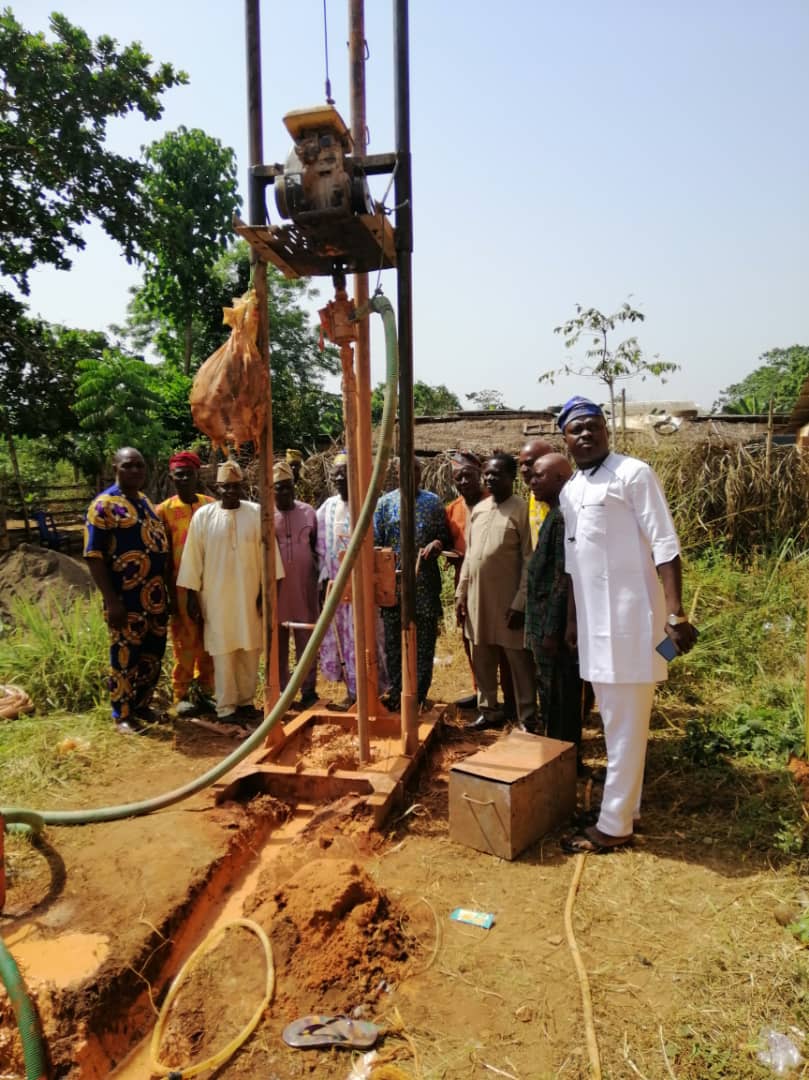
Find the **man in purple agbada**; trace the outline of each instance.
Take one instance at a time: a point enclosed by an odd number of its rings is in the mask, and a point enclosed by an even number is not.
[[[295,499],[294,477],[290,465],[285,461],[277,461],[273,473],[275,500],[275,531],[285,571],[283,582],[279,584],[278,601],[280,678],[282,690],[289,682],[289,649],[290,627],[284,623],[314,624],[318,616],[318,579],[316,549],[317,539],[317,519],[314,509],[306,503]],[[316,684],[317,670],[313,664],[301,688],[300,708],[309,708],[317,702]],[[299,660],[311,634],[311,629],[293,626],[296,656]]]

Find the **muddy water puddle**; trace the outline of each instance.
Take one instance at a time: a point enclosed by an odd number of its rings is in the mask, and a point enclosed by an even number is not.
[[[60,990],[89,978],[100,968],[109,955],[110,943],[107,936],[99,934],[70,932],[55,938],[42,938],[33,926],[27,926],[6,939],[5,944],[11,950],[20,969],[24,971],[28,988],[34,991],[39,984],[50,983]]]

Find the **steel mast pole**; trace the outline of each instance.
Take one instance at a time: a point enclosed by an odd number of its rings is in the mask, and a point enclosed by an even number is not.
[[[415,501],[412,306],[412,204],[410,130],[408,0],[394,0],[394,70],[396,146],[397,162],[395,178],[398,332],[399,354],[399,430],[400,452],[402,678],[401,712],[403,753],[413,755],[418,747],[418,713],[416,665],[415,580],[416,547],[415,538]]]
[[[263,694],[263,710],[266,717],[278,699],[280,692],[277,636],[274,632],[277,608],[277,591],[275,565],[274,489],[273,485],[272,392],[270,379],[267,397],[266,422],[261,436],[259,467],[262,555],[263,645],[265,668],[265,682]],[[263,184],[252,172],[252,167],[263,164],[263,133],[260,24],[259,0],[245,0],[248,135],[250,172],[248,194],[249,221],[252,226],[266,224]],[[270,363],[267,267],[251,245],[250,254],[258,312],[257,349],[268,368]]]
[[[353,610],[357,664],[357,716],[361,759],[368,749],[367,720],[369,715],[378,715],[380,711],[378,696],[378,668],[376,646],[376,609],[373,584],[374,574],[373,534],[369,529],[364,542],[360,557],[352,578]],[[348,465],[356,469],[359,503],[363,500],[369,488],[372,468],[371,453],[371,409],[370,330],[368,318],[358,322],[358,335],[354,351],[357,392],[357,461]],[[349,54],[351,131],[355,155],[364,156],[367,148],[364,0],[349,0]],[[369,294],[368,273],[354,275],[354,299],[358,309],[367,303]],[[351,507],[352,519],[356,519],[357,508]]]

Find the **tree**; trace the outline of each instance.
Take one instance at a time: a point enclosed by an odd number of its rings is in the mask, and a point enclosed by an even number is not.
[[[508,409],[503,396],[501,392],[493,389],[486,389],[465,394],[466,398],[474,404],[479,410],[492,411]]]
[[[796,345],[785,348],[772,348],[759,356],[760,365],[743,380],[726,388],[714,404],[714,408],[726,412],[736,413],[741,412],[749,413],[755,403],[758,414],[766,412],[772,399],[775,411],[788,412],[792,409],[809,374],[809,346]]]
[[[21,314],[22,307],[8,295],[0,293],[0,322],[6,329],[0,337],[0,400],[4,402],[8,428],[15,437],[47,437],[53,459],[66,455],[70,436],[77,430],[78,422],[72,410],[78,361],[88,358],[99,358],[108,344],[107,336],[100,332],[70,329]]]
[[[27,32],[7,7],[0,12],[0,161],[0,275],[11,278],[22,292],[27,293],[29,271],[44,262],[65,270],[70,267],[69,248],[84,248],[81,226],[94,217],[111,237],[121,243],[131,259],[143,216],[139,183],[146,166],[105,148],[107,121],[137,109],[146,119],[157,120],[163,111],[159,96],[166,89],[187,81],[187,76],[166,63],[153,68],[152,58],[136,43],[120,49],[112,38],[103,35],[94,44],[86,33],[59,14],[52,15],[50,25],[55,41],[47,41],[44,34]]]
[[[195,328],[211,299],[212,269],[232,237],[232,216],[239,207],[234,151],[203,131],[182,127],[150,145],[144,154],[149,165],[140,185],[148,216],[138,246],[138,256],[144,267],[144,283],[138,293],[138,304],[156,325],[155,343],[162,356],[181,367],[186,376],[191,372]]]
[[[154,367],[118,348],[104,349],[101,357],[79,361],[75,408],[82,434],[78,440],[78,457],[86,472],[98,472],[105,461],[121,446],[136,446],[147,461],[154,462],[172,448],[173,437],[165,422],[164,401],[155,383],[156,376]]]
[[[645,320],[645,315],[625,302],[617,312],[607,315],[594,308],[585,309],[577,303],[575,317],[555,328],[553,332],[564,335],[565,349],[573,349],[582,338],[592,334],[592,345],[585,354],[589,363],[583,366],[565,365],[559,369],[546,372],[539,376],[538,382],[553,382],[562,375],[573,375],[599,379],[608,388],[610,400],[610,413],[613,439],[616,439],[617,425],[615,402],[615,386],[618,381],[651,374],[665,382],[664,375],[679,368],[677,364],[661,360],[656,356],[649,360],[644,357],[636,337],[627,338],[612,349],[609,348],[609,334],[615,330],[617,324],[641,322]]]
[[[414,414],[418,416],[438,416],[461,410],[461,404],[457,396],[444,385],[433,386],[422,381],[416,381],[413,388]],[[383,411],[385,383],[381,382],[373,389],[371,397],[371,413],[372,423],[377,425],[381,420]]]

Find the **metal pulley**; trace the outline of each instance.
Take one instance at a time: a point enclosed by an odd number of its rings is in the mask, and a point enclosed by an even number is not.
[[[294,142],[285,164],[283,174],[274,181],[276,205],[281,216],[303,225],[345,219],[360,214],[373,214],[374,206],[364,173],[351,156],[353,146],[349,129],[335,108],[328,104],[289,112],[282,119]]]

